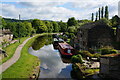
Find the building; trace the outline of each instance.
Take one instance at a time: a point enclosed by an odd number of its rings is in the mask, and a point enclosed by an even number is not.
[[[110,55],[105,55],[100,57],[100,75],[105,78],[105,77],[108,78],[115,78],[120,79],[120,54],[108,54]]]
[[[117,37],[116,41],[119,42],[120,42],[120,24],[117,28],[116,33],[116,39]]]
[[[77,39],[76,43],[78,43],[80,50],[84,50],[85,48],[85,50],[91,48],[98,48],[104,46],[112,46],[112,43],[114,39],[114,30],[112,29],[108,26],[103,23],[102,24],[97,22],[93,22],[95,23],[88,23],[82,26],[78,29],[77,38],[75,39]]]
[[[1,32],[0,37],[0,43],[4,41],[4,40],[7,41],[11,41],[13,37],[13,36],[12,32],[8,29],[2,29],[4,30],[0,29],[0,34]]]

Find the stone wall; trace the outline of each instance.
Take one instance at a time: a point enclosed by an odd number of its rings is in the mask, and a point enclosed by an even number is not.
[[[118,57],[101,57],[100,60],[100,74],[105,77],[109,78],[112,77],[110,78],[115,78],[120,79],[119,74],[120,76],[120,68],[119,70],[120,66],[120,63],[119,65],[120,61],[120,56],[116,56]]]
[[[99,47],[97,48],[104,46],[112,46],[112,43],[114,39],[114,31],[110,28],[108,26],[100,25],[101,26],[96,26],[89,30],[88,37],[88,46],[92,48],[93,47]]]
[[[120,42],[120,27],[118,28],[117,29],[116,34],[117,40],[115,41]]]

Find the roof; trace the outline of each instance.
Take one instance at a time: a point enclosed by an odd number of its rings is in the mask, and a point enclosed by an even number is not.
[[[81,29],[90,29],[94,27],[95,25],[95,23],[88,23],[84,24],[84,25],[79,28]]]
[[[3,31],[2,29],[2,34],[12,34],[12,32],[8,29],[4,29]]]
[[[106,24],[103,20],[99,20],[99,21],[87,23],[81,26],[79,29],[90,29],[96,27],[102,28],[105,27],[111,28],[107,25]]]
[[[59,43],[60,46],[64,49],[72,49],[74,48],[67,43],[65,42],[63,43]]]
[[[100,56],[102,57],[116,57],[120,56],[120,54],[109,54],[105,55]]]

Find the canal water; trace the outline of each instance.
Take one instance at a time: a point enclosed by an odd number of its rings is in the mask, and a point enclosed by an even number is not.
[[[40,74],[39,78],[71,78],[71,75],[70,74],[72,69],[72,65],[69,63],[64,63],[65,59],[63,59],[60,55],[59,51],[55,49],[54,48],[52,42],[53,44],[53,39],[52,35],[44,35],[46,36],[41,36],[37,38],[36,39],[32,44],[32,45],[29,49],[29,53],[33,55],[38,57],[39,58],[41,63],[40,68]]]

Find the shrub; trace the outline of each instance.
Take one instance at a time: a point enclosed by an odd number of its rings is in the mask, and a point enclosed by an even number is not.
[[[92,55],[94,56],[93,57],[99,58],[101,55],[102,54],[96,53]]]
[[[77,55],[72,56],[71,60],[73,64],[74,63],[81,63],[82,65],[83,61],[82,56],[79,54]]]
[[[110,54],[114,53],[118,53],[118,51],[114,49],[112,49],[111,51],[110,49]]]
[[[87,57],[93,57],[93,53],[92,55],[89,51],[82,51],[82,54],[86,56]]]
[[[105,48],[102,48],[101,51],[102,56],[103,55],[107,54],[118,53],[118,51],[112,48],[107,48],[109,47]]]
[[[110,53],[109,49],[101,49],[101,53],[102,55],[106,54],[110,54]]]

